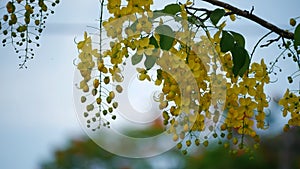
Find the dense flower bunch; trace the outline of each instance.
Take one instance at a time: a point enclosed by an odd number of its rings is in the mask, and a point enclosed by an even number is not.
[[[142,13],[146,11],[150,11],[150,5],[154,4],[152,0],[127,0],[127,5],[121,5],[121,0],[114,0],[112,1],[108,1],[107,8],[109,12],[109,13],[113,14],[115,18],[120,18],[120,17],[132,14],[138,13]]]
[[[149,28],[152,29],[152,24],[148,23],[148,16],[144,15],[138,19],[127,15],[132,13],[150,11],[149,8],[153,1],[129,1],[127,6],[121,8],[121,1],[109,1],[107,5],[108,11],[115,16],[102,23],[108,37],[112,39],[109,44],[109,50],[103,50],[100,42],[100,50],[93,46],[92,38],[85,33],[84,40],[78,43],[77,47],[80,53],[78,57],[81,61],[76,65],[83,79],[79,84],[79,88],[86,93],[91,93],[81,97],[81,102],[86,104],[86,110],[83,114],[86,119],[87,127],[93,130],[100,129],[102,125],[109,127],[110,124],[109,119],[105,118],[109,115],[114,121],[116,117],[113,110],[118,108],[118,103],[115,99],[115,94],[123,91],[122,87],[119,83],[123,82],[123,77],[121,68],[126,58],[129,57],[128,49],[137,50],[137,55],[141,56],[144,54],[151,55],[154,48],[153,45],[149,45],[149,38],[139,38],[139,33],[144,31],[149,32]],[[140,80],[151,79],[144,68],[137,68]],[[128,21],[136,22],[135,26],[124,30],[123,27]],[[94,100],[89,100],[88,97],[92,93]],[[149,26],[146,29],[145,26]],[[124,32],[126,37],[124,37]]]
[[[172,4],[159,11],[150,11],[151,0],[127,0],[127,4],[121,4],[120,0],[109,0],[107,6],[108,12],[112,15],[108,20],[101,22],[106,32],[107,37],[111,39],[108,50],[102,50],[100,44],[100,50],[92,48],[91,38],[85,33],[84,40],[78,43],[79,55],[80,62],[77,66],[83,78],[78,87],[84,92],[91,92],[95,100],[89,100],[84,115],[87,119],[88,127],[95,123],[97,124],[92,130],[98,129],[102,125],[107,126],[110,122],[103,117],[109,114],[113,120],[117,117],[112,112],[118,107],[118,103],[113,101],[116,92],[122,92],[122,68],[128,58],[133,66],[140,64],[136,69],[138,73],[138,79],[142,81],[152,81],[156,85],[161,87],[161,92],[156,99],[162,112],[163,121],[167,131],[173,136],[173,140],[178,142],[177,147],[185,153],[192,144],[208,146],[209,142],[218,142],[226,147],[246,149],[251,145],[257,148],[259,140],[258,129],[266,129],[267,125],[265,121],[266,116],[265,109],[270,105],[264,90],[265,85],[270,83],[269,73],[263,59],[258,63],[250,63],[247,52],[244,52],[244,39],[237,33],[230,31],[225,31],[226,22],[219,23],[211,17],[214,29],[209,31],[205,25],[198,26],[196,21],[191,22],[186,7],[192,4],[189,0],[186,4]],[[278,104],[284,106],[283,112],[285,117],[289,111],[292,115],[288,125],[299,126],[299,97],[288,91]],[[148,72],[154,69],[156,73],[156,78],[151,77]],[[243,65],[237,62],[237,57],[241,53]],[[81,100],[85,104],[87,100],[84,95]],[[228,38],[232,42],[232,46],[227,45]],[[217,9],[215,13],[222,13],[222,9]],[[231,20],[235,20],[235,15],[230,15]],[[144,67],[139,66],[144,60]],[[177,26],[171,25],[171,21]],[[213,32],[213,36],[209,35]]]
[[[290,126],[300,126],[300,113],[299,115],[300,109],[300,96],[298,96],[295,94],[289,91],[289,89],[288,88],[283,97],[279,102],[280,105],[283,106],[283,116],[286,117],[288,113],[290,113],[291,117],[284,129],[286,130]]]
[[[241,146],[243,146],[243,136],[247,135],[257,139],[256,129],[265,129],[267,125],[265,122],[265,108],[268,107],[268,101],[265,93],[264,92],[264,85],[269,83],[269,78],[263,59],[260,64],[256,63],[252,63],[249,73],[245,74],[242,79],[240,79],[236,82],[232,81],[227,83],[227,94],[225,106],[228,111],[224,125],[226,126],[229,135],[235,130],[237,134],[242,135],[241,142]],[[263,77],[258,78],[258,73],[262,73]],[[259,72],[259,69],[263,71]]]
[[[93,49],[91,37],[88,36],[86,31],[84,35],[84,40],[79,42],[77,45],[79,52],[80,52],[78,57],[80,61],[77,65],[77,68],[83,78],[79,84],[78,88],[82,90],[85,93],[90,93],[96,99],[92,100],[88,99],[85,95],[81,96],[81,102],[86,104],[86,111],[82,114],[86,119],[87,127],[92,129],[94,131],[102,126],[107,126],[109,128],[110,122],[101,116],[110,116],[114,120],[116,119],[116,115],[113,114],[113,110],[118,107],[118,102],[114,101],[115,96],[115,92],[121,93],[123,89],[120,85],[116,85],[114,90],[110,90],[106,88],[105,84],[109,84],[111,80],[119,82],[123,80],[120,73],[120,69],[116,67],[109,68],[105,65],[103,60],[97,49]],[[95,71],[95,68],[99,74],[97,76],[92,73]],[[106,99],[103,102],[102,99]]]

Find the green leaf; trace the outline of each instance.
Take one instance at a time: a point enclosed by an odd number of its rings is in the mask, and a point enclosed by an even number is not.
[[[233,72],[234,76],[236,76],[238,75],[242,77],[247,70],[249,69],[250,59],[248,52],[242,47],[235,47],[231,49],[231,51],[233,58]]]
[[[241,78],[249,68],[250,64],[250,58],[247,52],[247,56],[245,58],[245,62],[242,68],[240,69],[238,73]]]
[[[187,21],[188,19],[188,22],[192,24],[196,24],[199,25],[204,26],[203,21],[204,23],[204,20],[200,21],[196,18],[198,17],[192,16],[188,16]]]
[[[181,9],[181,8],[179,4],[170,4],[166,6],[165,7],[162,11],[162,12],[167,14],[174,15],[182,10]]]
[[[156,56],[146,55],[146,59],[144,63],[145,66],[147,70],[151,69],[154,65],[156,63],[157,57]]]
[[[159,17],[163,16],[162,10],[157,10],[153,11],[153,17],[151,19],[153,20]]]
[[[229,32],[232,34],[235,41],[238,46],[245,48],[245,38],[240,34],[236,32],[232,31]]]
[[[294,35],[294,46],[300,46],[300,24],[298,24],[295,30]]]
[[[188,16],[188,18],[187,19],[189,23],[196,24],[198,20],[197,19],[195,16]]]
[[[210,15],[210,19],[213,24],[216,25],[219,21],[225,14],[226,13],[224,9],[216,8],[218,9],[216,9],[213,11],[212,12]]]
[[[136,64],[140,63],[143,57],[143,55],[138,55],[136,52],[131,58],[132,65],[136,65]]]
[[[169,36],[174,38],[174,34],[175,36],[174,32],[170,26],[166,25],[160,25],[156,27],[155,32],[159,34],[160,35],[164,35]]]
[[[172,30],[170,26],[166,25],[158,25],[160,26],[156,27],[155,31],[158,35],[159,33],[160,39],[159,44],[161,49],[165,50],[169,50],[173,45],[175,34],[173,30]]]
[[[234,37],[226,31],[222,31],[222,37],[220,41],[220,44],[221,52],[225,52],[223,53],[230,51],[234,46]]]
[[[151,36],[149,41],[149,45],[150,44],[155,46],[155,48],[159,48],[158,42],[157,41],[154,36]]]
[[[153,11],[153,15],[152,19],[155,19],[159,17],[164,16],[167,14],[172,15],[170,16],[175,16],[175,14],[181,11],[181,8],[179,4],[170,4],[166,6],[165,5],[164,9],[160,10],[155,10]]]

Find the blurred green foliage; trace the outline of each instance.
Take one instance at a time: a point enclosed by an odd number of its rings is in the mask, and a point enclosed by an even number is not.
[[[226,149],[221,146],[211,149],[205,149],[200,152],[192,152],[188,155],[184,155],[175,149],[175,148],[165,153],[155,157],[140,159],[127,158],[114,155],[102,149],[90,139],[86,138],[72,140],[66,148],[58,150],[56,150],[53,159],[42,163],[41,169],[282,169],[280,168],[296,169],[300,168],[300,129],[292,129],[291,131],[282,134],[276,137],[277,138],[264,139],[261,146],[258,151],[253,154],[245,153],[241,151],[234,155],[230,154],[228,149]],[[151,133],[153,130],[148,130],[144,133]]]

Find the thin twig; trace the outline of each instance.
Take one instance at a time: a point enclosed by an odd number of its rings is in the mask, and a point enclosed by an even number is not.
[[[102,57],[102,30],[103,18],[103,14],[104,0],[99,0],[100,4],[101,12],[100,10],[101,14],[100,12],[99,28],[99,39],[100,37],[99,46],[99,52],[100,56],[99,61],[101,62],[103,58]],[[102,74],[103,73],[99,72],[99,80],[101,85],[99,85],[99,98],[103,97],[102,96]],[[101,106],[99,106],[99,111],[101,111]]]
[[[184,8],[188,9],[192,9],[193,10],[206,12],[209,13],[207,12],[211,12],[211,11],[205,8],[198,8],[191,6],[187,6]]]
[[[298,67],[300,70],[300,63],[299,54],[296,52],[295,54],[294,51],[291,50],[290,46],[289,46],[285,48],[288,49],[293,56],[294,54],[295,58],[297,55],[297,61]],[[285,46],[288,44],[286,43],[284,38],[282,38],[283,42],[283,45]]]
[[[272,31],[268,33],[267,34],[260,38],[254,47],[250,56],[250,61],[251,61],[255,51],[261,41],[272,33]]]
[[[267,43],[260,46],[261,48],[266,47],[267,47],[273,43],[279,41],[281,37],[281,36],[276,37],[278,38],[268,40]]]
[[[201,24],[202,22],[202,24],[198,25],[196,23],[196,25],[198,28],[203,26],[203,24],[203,22],[208,19],[211,12],[212,11],[206,10],[208,9],[199,8],[189,7],[185,7],[187,13],[192,16],[196,18]],[[199,11],[206,12],[202,14],[203,15],[197,16],[195,15],[197,11]],[[192,12],[188,9],[196,10],[193,12]],[[203,16],[205,15],[205,17],[203,18],[200,17]]]

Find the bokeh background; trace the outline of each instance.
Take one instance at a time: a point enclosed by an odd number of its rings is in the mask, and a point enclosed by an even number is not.
[[[197,155],[183,156],[177,151],[173,150],[160,157],[155,157],[150,159],[136,160],[120,158],[101,150],[88,139],[78,122],[73,100],[73,80],[75,67],[72,62],[78,54],[74,40],[82,38],[87,26],[97,25],[97,19],[99,15],[99,4],[97,0],[63,0],[55,9],[55,14],[47,19],[46,28],[41,37],[41,47],[34,51],[37,57],[27,65],[28,69],[17,69],[20,61],[10,45],[0,49],[0,95],[0,168],[7,169],[33,169],[55,167],[56,162],[63,159],[63,163],[68,164],[66,168],[71,168],[72,165],[79,168],[85,168],[88,164],[95,168],[104,168],[107,164],[108,168],[141,168],[140,166],[159,168],[186,168],[188,164],[196,164],[187,168],[194,168],[203,163],[204,168],[229,168],[225,164],[229,157],[223,150],[211,150]],[[264,166],[275,165],[275,168],[285,169],[289,165],[300,169],[299,158],[299,152],[291,150],[297,150],[292,141],[299,140],[294,134],[281,135],[282,127],[286,120],[280,118],[280,109],[274,101],[270,110],[270,130],[264,135],[271,138],[265,140],[266,146],[262,148],[263,153],[258,155],[262,157],[251,162]],[[300,16],[299,10],[300,0],[281,1],[267,0],[262,1],[258,0],[247,1],[233,0],[224,1],[243,9],[250,10],[254,5],[254,13],[284,29],[290,29],[289,18]],[[241,18],[227,27],[243,34],[247,39],[247,49],[251,50],[259,38],[269,31],[252,22]],[[290,74],[296,70],[290,69],[294,66],[292,62],[282,61],[280,66],[284,72],[272,78],[279,81],[269,85],[267,90],[271,100],[275,100],[283,94],[286,87],[293,87],[288,84],[286,78],[283,74]],[[267,62],[273,60],[280,52],[275,44],[267,49],[257,50],[255,60],[264,57]],[[161,9],[163,5],[173,1],[165,1],[154,0],[153,9]],[[246,164],[241,159],[231,165]],[[69,154],[68,159],[60,158],[60,154]],[[6,4],[6,0],[0,0],[1,7]],[[68,163],[70,159],[77,162]],[[293,132],[299,135],[299,130]],[[120,167],[116,164],[125,164]],[[240,168],[239,165],[231,168]],[[238,158],[249,159],[242,156]],[[76,157],[76,153],[82,155]],[[91,163],[86,159],[91,159]],[[218,163],[222,164],[226,162],[218,167]],[[296,160],[295,164],[291,161]]]

